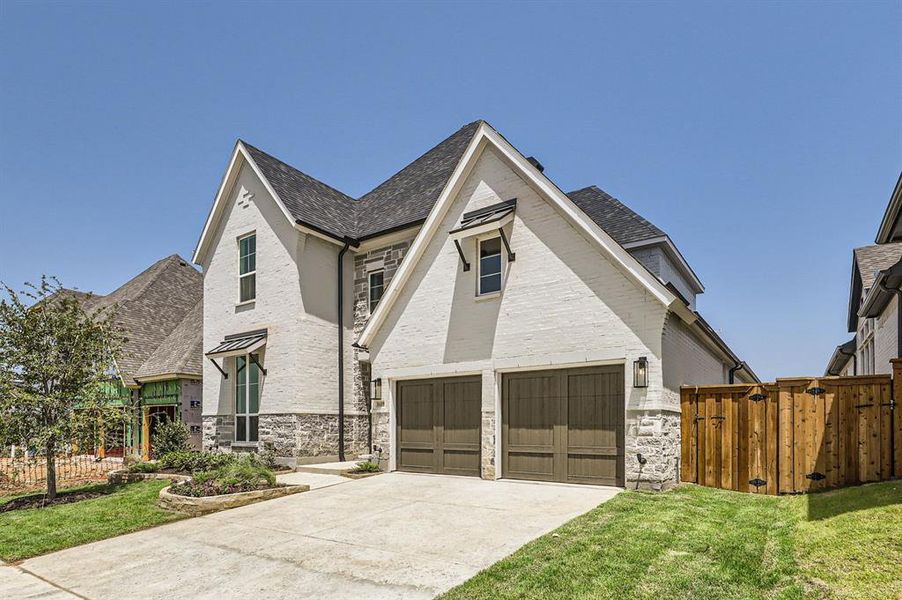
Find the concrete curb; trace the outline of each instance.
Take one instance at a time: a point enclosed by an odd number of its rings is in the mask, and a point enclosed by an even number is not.
[[[216,496],[204,497],[192,497],[175,494],[170,492],[170,485],[160,491],[158,504],[161,508],[180,512],[193,516],[199,516],[285,496],[309,491],[310,486],[305,484],[298,485],[284,485],[274,488]]]

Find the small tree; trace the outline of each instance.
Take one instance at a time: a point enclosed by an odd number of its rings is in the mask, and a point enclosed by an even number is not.
[[[156,428],[152,438],[152,449],[155,458],[159,458],[168,453],[186,450],[190,449],[190,432],[186,424],[180,420],[167,420]]]
[[[71,447],[73,440],[90,440],[97,444],[106,421],[115,417],[110,405],[103,397],[100,386],[113,374],[113,354],[123,339],[114,325],[111,311],[85,312],[83,299],[62,288],[56,279],[43,276],[39,285],[26,284],[27,290],[18,293],[5,284],[1,284],[7,298],[0,299],[0,445],[19,443],[45,452],[47,493],[50,501],[56,498],[56,455]]]

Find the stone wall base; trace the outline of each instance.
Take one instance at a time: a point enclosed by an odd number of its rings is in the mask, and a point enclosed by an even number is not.
[[[278,459],[297,459],[313,457],[329,457],[338,455],[338,416],[333,414],[263,414],[259,415],[259,440],[255,447],[242,444],[238,447],[234,442],[233,416],[203,416],[203,448],[208,451],[221,450],[263,451],[271,449]],[[353,459],[359,455],[368,452],[368,415],[345,415],[344,443],[346,458]]]
[[[674,411],[629,411],[627,417],[627,427],[625,455],[626,488],[662,491],[670,488],[678,483],[681,435],[680,430],[680,414]],[[639,455],[645,460],[645,464],[640,464]]]

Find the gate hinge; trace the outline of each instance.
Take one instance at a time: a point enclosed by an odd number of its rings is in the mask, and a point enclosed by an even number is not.
[[[768,395],[760,393],[756,393],[749,396],[749,399],[755,402],[761,401],[766,399]]]
[[[807,393],[814,396],[817,396],[825,393],[826,391],[824,388],[820,387],[813,387],[806,390]]]
[[[891,402],[879,404],[881,405],[879,406],[887,406],[892,410],[894,410],[896,405],[895,401],[889,401]]]
[[[756,489],[766,485],[767,481],[759,478],[755,478],[751,480],[750,479],[749,484],[755,486]]]
[[[806,478],[811,480],[814,481],[819,481],[825,479],[826,477],[823,473],[817,472],[816,471],[805,475]]]

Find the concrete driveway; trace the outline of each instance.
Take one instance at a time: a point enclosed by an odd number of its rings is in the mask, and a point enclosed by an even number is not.
[[[392,473],[354,481],[331,475],[297,473],[286,476],[293,481],[312,484],[310,492],[187,520],[27,560],[17,567],[0,567],[0,597],[13,598],[184,598],[430,598],[460,583],[530,541],[616,495],[617,488],[505,481],[489,482],[474,478]]]

